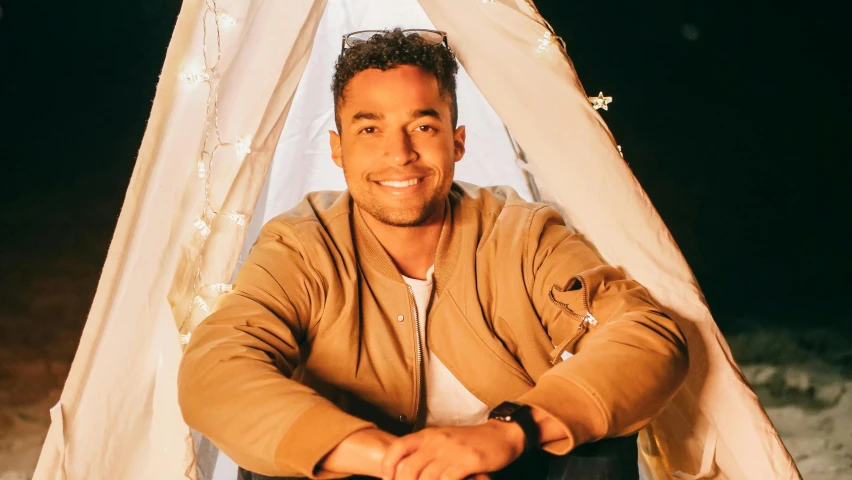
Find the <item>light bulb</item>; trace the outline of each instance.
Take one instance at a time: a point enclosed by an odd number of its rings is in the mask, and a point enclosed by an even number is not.
[[[215,293],[223,293],[230,292],[233,288],[233,284],[221,283],[216,284],[212,284],[206,285],[210,290]]]
[[[539,45],[537,48],[537,52],[543,52],[547,50],[554,41],[551,32],[546,31],[543,35],[538,41]]]
[[[601,91],[598,96],[594,97],[588,97],[588,99],[592,105],[595,110],[604,109],[602,110],[608,111],[608,105],[613,102],[613,97],[609,96],[605,96]]]
[[[223,215],[231,221],[237,224],[237,225],[244,226],[246,222],[246,216],[235,212],[227,212]]]
[[[217,16],[220,22],[224,25],[228,25],[228,26],[236,24],[236,19],[230,15],[224,12],[219,11],[221,12],[218,12]]]
[[[211,229],[209,225],[201,218],[197,218],[193,224],[193,225],[205,239],[207,237],[211,234]]]
[[[251,141],[251,136],[240,136],[237,141],[234,145],[235,150],[237,154],[241,159],[251,152],[251,147],[250,149]]]
[[[195,84],[204,82],[208,82],[210,80],[212,71],[208,69],[192,72],[187,72],[182,74],[182,78],[189,84]]]
[[[193,305],[196,307],[200,308],[205,314],[210,315],[211,311],[209,307],[202,297],[198,296],[195,296],[193,300]]]

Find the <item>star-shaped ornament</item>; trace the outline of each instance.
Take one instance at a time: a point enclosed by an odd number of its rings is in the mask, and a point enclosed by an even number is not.
[[[612,102],[613,98],[610,96],[605,96],[601,91],[597,97],[587,97],[595,110],[603,109],[604,110],[608,110],[608,105]]]

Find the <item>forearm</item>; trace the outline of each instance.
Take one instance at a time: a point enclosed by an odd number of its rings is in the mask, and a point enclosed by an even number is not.
[[[241,466],[253,472],[271,476],[312,476],[317,463],[346,436],[371,424],[347,414],[312,390],[275,372],[252,371],[246,362],[232,362],[245,373],[250,372],[251,382],[229,381],[228,377],[237,377],[231,369],[229,375],[214,375],[204,372],[206,363],[194,364],[192,357],[182,366],[179,384],[179,401],[186,423],[206,436]]]
[[[397,437],[377,428],[365,428],[352,434],[347,437],[325,457],[319,465],[320,469],[330,472],[349,475],[364,475],[374,477],[381,477],[381,463],[386,451],[389,446]]]
[[[258,339],[265,331],[246,331],[249,327],[224,325],[228,320],[226,306],[197,328],[181,362],[178,378],[178,400],[186,423],[203,434],[244,468],[260,474],[275,476],[312,476],[317,463],[344,438],[353,432],[373,425],[347,414],[312,389],[288,378],[284,373],[292,368],[280,356],[274,365],[267,352],[275,352]]]

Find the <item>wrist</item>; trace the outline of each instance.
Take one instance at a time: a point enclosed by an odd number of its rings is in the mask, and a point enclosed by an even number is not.
[[[495,419],[490,419],[485,423],[498,431],[497,435],[508,443],[517,456],[519,456],[526,450],[526,436],[524,431],[521,426],[514,422],[506,422]]]
[[[356,475],[365,475],[377,477],[381,477],[381,463],[388,448],[396,437],[377,428],[373,427],[356,431],[339,443],[325,458],[320,465],[322,469],[337,473]]]
[[[517,403],[510,401],[505,401],[493,409],[489,414],[489,418],[506,423],[510,423],[516,426],[522,431],[523,435],[524,443],[522,451],[537,449],[540,445],[540,430],[535,420],[532,415],[532,408],[528,405]]]
[[[563,424],[558,420],[540,408],[532,407],[531,412],[532,416],[538,427],[539,431],[539,435],[538,444],[542,445],[567,438],[567,432]]]

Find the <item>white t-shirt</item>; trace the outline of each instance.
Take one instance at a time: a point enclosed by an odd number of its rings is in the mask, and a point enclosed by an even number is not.
[[[420,336],[423,348],[427,417],[425,426],[465,426],[481,424],[487,421],[489,411],[488,407],[466,389],[436,356],[429,352],[426,341],[426,319],[433,295],[433,266],[427,273],[426,280],[413,279],[403,276],[404,281],[412,288],[419,317]]]

